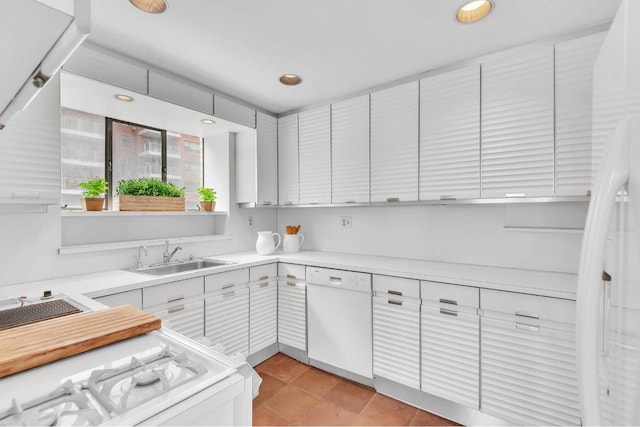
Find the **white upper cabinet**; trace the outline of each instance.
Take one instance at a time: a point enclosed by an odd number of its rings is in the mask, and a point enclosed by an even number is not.
[[[298,114],[293,114],[285,117],[278,118],[278,187],[279,205],[291,205],[298,204],[299,200],[298,150]]]
[[[261,205],[273,205],[277,204],[278,196],[277,162],[278,158],[277,145],[277,138],[278,126],[276,118],[258,111],[256,119],[257,146],[257,203]]]
[[[147,68],[130,62],[115,56],[111,53],[98,47],[81,45],[68,61],[63,66],[64,70],[125,89],[131,90],[143,94],[147,94]]]
[[[299,170],[300,204],[318,204],[331,202],[331,120],[330,105],[311,110],[300,112],[298,116],[299,146]]]
[[[149,71],[149,95],[156,98],[197,111],[208,114],[213,114],[213,93],[204,88],[181,81],[174,77],[158,73],[154,71]]]
[[[472,65],[461,69],[426,78],[420,81],[420,200],[480,198],[480,65]]]
[[[555,195],[560,196],[585,196],[590,189],[591,159],[593,67],[606,33],[599,33],[555,45],[555,94],[556,122]]]
[[[364,95],[332,104],[331,111],[331,153],[332,175],[332,203],[369,203],[369,95]]]
[[[481,175],[481,197],[486,198],[520,196],[532,197],[553,196],[554,166],[554,56],[553,47],[544,47],[509,56],[499,58],[482,64]]]
[[[418,200],[418,111],[419,85],[417,80],[409,83],[379,91],[371,94],[371,202],[400,201],[413,201]]]
[[[254,109],[227,98],[220,95],[215,95],[214,100],[214,110],[213,112],[215,116],[239,124],[253,128],[256,128],[256,112]]]

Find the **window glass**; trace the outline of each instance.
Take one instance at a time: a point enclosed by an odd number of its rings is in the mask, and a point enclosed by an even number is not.
[[[61,107],[61,205],[73,208],[80,208],[81,191],[78,187],[79,182],[98,177],[105,177],[105,117]]]
[[[202,148],[203,142],[202,138],[184,134],[179,134],[171,132],[167,132],[167,181],[171,182],[181,187],[185,187],[185,201],[186,209],[197,209],[199,198],[197,192],[197,188],[202,186]]]

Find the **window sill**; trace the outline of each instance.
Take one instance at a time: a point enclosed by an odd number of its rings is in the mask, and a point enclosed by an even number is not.
[[[227,211],[215,211],[211,212],[197,211],[123,211],[111,211],[107,210],[99,211],[69,210],[61,210],[61,216],[70,217],[87,217],[92,216],[101,217],[118,216],[116,217],[129,216],[206,216],[223,216],[227,215]]]
[[[186,243],[196,243],[213,241],[228,240],[232,239],[232,235],[201,235],[203,236],[180,237],[176,238],[129,241],[114,242],[80,245],[75,245],[65,246],[58,249],[59,255],[66,255],[93,252],[98,252],[114,250],[137,248],[141,246],[151,247],[156,246],[164,246],[167,239],[171,245]]]

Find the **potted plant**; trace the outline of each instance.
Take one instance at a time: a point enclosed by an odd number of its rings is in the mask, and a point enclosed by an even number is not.
[[[200,206],[203,211],[215,211],[216,192],[213,188],[202,187],[197,189],[200,199]]]
[[[94,178],[79,183],[78,187],[82,189],[82,197],[81,201],[83,209],[86,211],[102,211],[104,204],[105,197],[104,196],[108,190],[108,182],[103,178]]]
[[[176,186],[175,184],[168,182],[164,182],[156,178],[144,178],[130,179],[119,181],[117,190],[119,201],[119,211],[185,211],[185,188]]]

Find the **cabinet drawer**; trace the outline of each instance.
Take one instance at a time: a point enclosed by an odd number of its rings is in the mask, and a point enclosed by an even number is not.
[[[420,285],[421,291],[422,302],[427,305],[436,305],[442,308],[457,311],[461,309],[465,311],[474,311],[479,307],[480,292],[479,288],[427,281],[421,281]]]
[[[418,280],[388,276],[378,275],[373,275],[373,292],[386,293],[399,296],[416,298],[420,298],[420,286]]]
[[[165,284],[142,289],[143,301],[143,307],[146,308],[160,304],[164,304],[198,295],[203,293],[203,279],[200,277]]]
[[[217,274],[211,275],[205,277],[204,288],[205,292],[207,293],[238,285],[247,283],[249,280],[249,269],[245,268],[246,269],[235,270]]]
[[[287,278],[301,280],[305,280],[306,276],[305,270],[305,266],[296,264],[278,263],[278,276],[281,278]]]
[[[509,292],[481,289],[481,306],[487,317],[506,318],[512,320],[523,320],[529,323],[536,323],[540,321],[547,321],[571,324],[575,324],[575,301]]]
[[[121,305],[128,304],[138,308],[142,308],[142,293],[141,289],[137,289],[129,291],[98,297],[93,299],[99,302],[110,307],[113,307]]]
[[[254,267],[249,268],[249,281],[253,282],[255,281],[264,280],[270,278],[275,278],[277,275],[277,263],[265,265]]]

